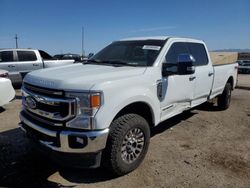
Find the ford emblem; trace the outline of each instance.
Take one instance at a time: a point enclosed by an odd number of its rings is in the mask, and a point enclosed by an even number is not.
[[[35,109],[37,106],[36,102],[31,96],[27,96],[29,97],[26,97],[26,103],[28,108]]]

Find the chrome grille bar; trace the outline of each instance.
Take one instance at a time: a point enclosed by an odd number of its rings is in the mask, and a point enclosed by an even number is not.
[[[63,123],[55,123],[51,121],[48,121],[42,118],[37,117],[39,116],[34,115],[30,112],[28,110],[24,110],[25,112],[28,116],[32,117],[32,119],[34,119],[45,124],[53,126],[63,126]]]
[[[75,99],[67,99],[57,98],[53,98],[39,94],[33,92],[29,90],[24,86],[23,88],[22,86],[23,101],[23,105],[26,111],[28,111],[39,117],[43,117],[49,119],[57,121],[63,121],[68,120],[74,117],[75,116],[76,108],[77,108],[76,101]],[[39,109],[39,107],[33,108],[29,107],[26,102],[26,98],[28,97],[32,97],[36,102],[37,103],[43,104],[49,108],[51,107],[56,108],[58,108],[58,111],[54,111],[43,109]],[[67,114],[62,116],[61,113],[61,109],[62,111],[65,107],[66,105],[67,109],[65,110]]]

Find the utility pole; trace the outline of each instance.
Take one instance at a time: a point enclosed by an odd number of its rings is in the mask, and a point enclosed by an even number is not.
[[[18,48],[18,38],[16,33],[15,36],[16,48]]]
[[[85,55],[84,46],[84,27],[82,27],[82,57],[86,56]]]

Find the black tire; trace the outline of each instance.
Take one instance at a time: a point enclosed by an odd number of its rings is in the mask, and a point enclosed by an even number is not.
[[[119,176],[126,174],[134,170],[140,165],[144,158],[147,152],[150,140],[150,130],[148,122],[142,117],[136,114],[126,114],[121,116],[116,119],[111,123],[110,132],[108,139],[107,146],[105,150],[104,149],[103,162],[104,166],[113,172],[114,175]],[[128,137],[134,130],[141,133],[136,136],[134,136],[138,133],[135,133],[133,138],[130,139],[135,139],[136,145],[134,150],[133,145],[134,143],[131,144],[128,138]],[[129,162],[131,155],[135,160]],[[130,153],[132,149],[133,149],[132,154]],[[143,146],[141,145],[144,140]],[[134,157],[136,154],[139,156]],[[125,145],[124,142],[128,142]],[[136,153],[136,148],[138,150]]]
[[[231,97],[232,87],[230,83],[227,83],[222,94],[218,97],[218,106],[221,110],[225,110],[229,108],[231,100]]]

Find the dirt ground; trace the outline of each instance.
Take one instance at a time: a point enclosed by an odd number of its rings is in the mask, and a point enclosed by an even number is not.
[[[247,89],[249,89],[250,91],[250,74],[238,74],[238,81],[237,85],[240,87]]]
[[[18,114],[21,108],[20,92],[19,91],[16,100],[0,109],[0,186],[13,187],[77,187],[152,187],[212,187],[243,188],[250,187],[250,91],[237,89],[233,93],[231,107],[225,111],[219,111],[216,106],[208,104],[202,105],[195,109],[184,113],[164,122],[155,128],[152,132],[152,137],[148,153],[143,163],[138,169],[131,173],[122,177],[116,178],[109,174],[105,169],[101,168],[94,170],[80,170],[63,168],[49,161],[45,158],[34,152],[30,145],[18,127]]]

